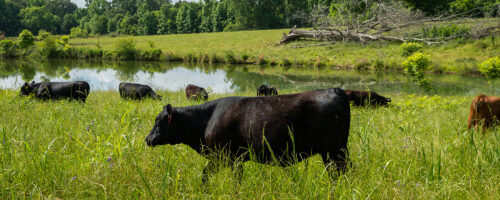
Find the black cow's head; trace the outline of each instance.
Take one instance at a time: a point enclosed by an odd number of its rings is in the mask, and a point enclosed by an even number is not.
[[[277,90],[275,87],[271,87],[269,91],[269,94],[272,95],[278,95],[278,91]]]
[[[150,132],[150,134],[146,137],[145,142],[148,146],[152,146],[168,144],[173,144],[175,138],[174,133],[176,133],[175,126],[175,111],[173,107],[169,104],[166,106],[164,106],[163,110],[156,118],[154,126]]]
[[[199,89],[201,90],[200,93],[201,98],[206,101],[208,99],[208,95],[207,91],[203,88]]]
[[[35,85],[35,81],[32,81],[29,85],[26,81],[21,88],[20,93],[21,96],[26,95],[26,96],[31,94],[32,93],[33,93],[36,88]]]
[[[371,96],[371,101],[379,105],[386,106],[387,106],[390,101],[391,103],[391,99],[389,98],[384,97],[375,93],[372,93]]]

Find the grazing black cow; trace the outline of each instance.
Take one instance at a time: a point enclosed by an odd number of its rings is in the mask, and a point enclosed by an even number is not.
[[[119,90],[120,96],[124,99],[128,99],[141,100],[145,98],[149,98],[161,100],[162,98],[161,96],[156,94],[152,89],[151,87],[147,85],[143,85],[134,83],[129,83],[123,82],[119,84]]]
[[[387,106],[390,101],[391,103],[391,99],[381,96],[374,92],[370,91],[363,91],[349,90],[345,90],[345,94],[346,93],[349,100],[354,102],[354,105],[359,106],[364,106],[369,105],[376,106],[378,105]]]
[[[270,87],[266,85],[261,85],[257,90],[257,96],[271,96],[278,95],[278,92],[276,88],[274,87]]]
[[[277,158],[280,165],[285,166],[319,153],[330,171],[332,162],[339,170],[345,170],[347,162],[347,145],[350,123],[350,106],[345,92],[340,89],[336,89],[317,90],[294,94],[265,97],[226,97],[200,105],[174,108],[169,103],[156,118],[155,124],[145,141],[148,146],[184,143],[209,159],[209,163],[205,168],[203,174],[203,181],[207,181],[207,172],[212,171],[215,166],[213,156],[221,152],[221,148],[228,152],[236,158],[245,161],[250,159],[248,148],[253,150],[257,162],[271,164],[272,159]]]
[[[204,88],[190,84],[186,87],[185,91],[187,99],[194,100],[198,100],[202,99],[206,101],[208,98],[208,94]]]
[[[90,91],[90,87],[88,83],[84,81],[64,82],[44,82],[36,83],[34,81],[29,84],[25,82],[20,91],[20,95],[27,95],[34,94],[36,98],[45,100],[52,99],[68,99],[72,100],[73,99],[83,101],[84,103]]]

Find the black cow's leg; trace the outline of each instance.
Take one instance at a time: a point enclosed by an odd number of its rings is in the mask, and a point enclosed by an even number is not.
[[[341,172],[345,173],[347,170],[347,165],[349,161],[347,156],[348,154],[347,148],[343,149],[341,149],[333,151],[326,153],[324,153],[321,155],[326,168],[332,178],[335,173],[334,168],[337,172]]]

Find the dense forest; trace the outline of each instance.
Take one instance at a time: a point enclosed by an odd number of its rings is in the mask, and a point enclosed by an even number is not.
[[[99,35],[111,33],[141,35],[212,32],[261,29],[284,28],[294,26],[303,27],[312,26],[314,22],[309,16],[319,9],[332,14],[335,6],[349,0],[201,0],[197,2],[162,0],[86,0],[86,8],[79,8],[69,0],[0,0],[0,31],[9,36],[16,36],[25,28],[36,34],[41,30],[47,31],[53,34],[70,34],[74,36],[85,37],[90,34]],[[469,12],[471,17],[483,17],[498,16],[500,0],[403,0],[408,9],[418,9],[429,15],[434,15],[442,13]],[[367,6],[374,2],[395,0],[357,0],[348,2],[357,2],[354,8]]]

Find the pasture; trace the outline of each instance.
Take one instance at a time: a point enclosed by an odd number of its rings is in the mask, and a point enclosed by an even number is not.
[[[163,101],[129,101],[121,100],[117,91],[91,92],[85,105],[74,102],[62,101],[43,102],[28,98],[20,98],[16,90],[0,90],[0,199],[46,198],[51,199],[147,199],[151,198],[160,199],[500,199],[500,135],[498,129],[492,129],[483,134],[467,131],[467,120],[470,103],[474,96],[466,95],[429,96],[397,92],[385,92],[381,94],[393,99],[390,107],[366,108],[352,107],[351,129],[348,143],[352,165],[347,174],[338,175],[335,182],[330,182],[319,155],[287,168],[257,164],[253,162],[244,163],[243,181],[238,185],[232,170],[220,165],[221,171],[210,178],[206,189],[201,184],[201,173],[207,161],[185,145],[148,147],[143,142],[153,125],[155,117],[168,102],[177,107],[198,103],[186,100],[183,92],[157,91],[163,97]],[[240,96],[255,96],[254,90],[232,94]],[[209,100],[220,98],[228,94],[210,95]],[[280,90],[280,94],[299,92],[294,90]]]
[[[277,29],[273,30],[262,30],[214,33],[178,34],[147,36],[104,36],[84,39],[80,38],[70,39],[70,44],[75,48],[85,47],[94,49],[98,46],[104,50],[116,50],[118,41],[128,37],[135,40],[137,49],[146,50],[151,48],[150,44],[162,50],[164,60],[205,63],[209,62],[240,63],[267,65],[291,65],[322,66],[346,69],[403,71],[401,64],[404,60],[399,43],[383,42],[358,43],[354,42],[349,42],[326,45],[313,41],[300,41],[285,45],[277,45],[284,32],[288,33],[290,29]],[[498,56],[500,49],[497,36],[478,40],[461,40],[451,41],[443,45],[425,46],[424,51],[430,55],[432,63],[428,72],[441,73],[464,74],[478,74],[477,65],[482,62],[492,57]],[[474,20],[468,23],[474,24]]]

